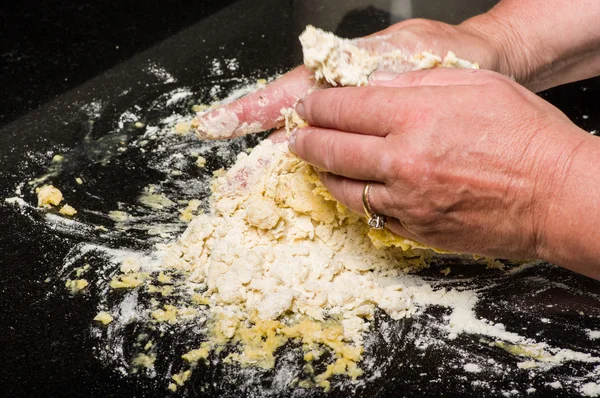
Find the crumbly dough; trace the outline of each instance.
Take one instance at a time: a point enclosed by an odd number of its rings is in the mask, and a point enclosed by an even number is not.
[[[94,320],[99,322],[103,324],[103,325],[107,325],[111,323],[114,319],[113,318],[109,313],[104,311],[100,311],[94,318]]]
[[[64,215],[71,216],[77,214],[77,210],[71,206],[67,204],[65,204],[58,212]]]
[[[185,272],[191,282],[206,286],[206,290],[201,296],[203,304],[208,304],[213,315],[211,348],[231,342],[237,342],[242,352],[230,356],[231,360],[265,367],[274,366],[274,351],[291,338],[298,338],[305,343],[308,351],[314,350],[316,345],[323,345],[334,351],[336,368],[320,378],[322,387],[327,387],[326,380],[330,375],[344,373],[358,378],[362,338],[378,306],[395,320],[408,316],[414,311],[411,297],[400,284],[390,283],[391,278],[425,266],[429,253],[415,242],[395,236],[395,240],[379,241],[376,236],[369,236],[370,230],[361,216],[355,214],[333,199],[320,182],[313,168],[288,151],[286,143],[275,144],[270,141],[264,141],[249,154],[241,153],[233,167],[214,181],[211,213],[199,215],[193,219],[181,239],[162,248],[162,266]],[[164,308],[152,314],[156,319],[172,322],[177,320],[177,308]],[[315,332],[322,337],[315,340]],[[373,240],[381,247],[376,249]]]
[[[77,279],[73,280],[67,279],[65,283],[66,288],[70,290],[73,294],[80,292],[86,288],[89,284],[89,282],[85,279]]]
[[[300,36],[304,59],[304,65],[314,72],[314,77],[320,88],[340,86],[367,86],[370,75],[377,70],[389,70],[401,73],[416,70],[439,68],[463,68],[478,69],[480,65],[459,58],[450,50],[443,59],[429,52],[423,52],[418,54],[408,55],[403,51],[397,49],[382,53],[372,53],[365,49],[358,47],[356,41],[340,38],[331,33],[322,30],[309,25]],[[296,113],[294,108],[282,108],[281,113],[284,121],[287,134],[289,135],[293,129],[303,127],[308,124]]]
[[[48,207],[57,206],[61,203],[63,199],[63,195],[61,191],[52,185],[46,185],[36,189],[38,200],[38,207]]]
[[[204,168],[206,166],[206,162],[207,162],[206,158],[202,157],[203,156],[198,156],[196,163],[197,167],[202,168]]]
[[[403,73],[410,70],[429,69],[438,67],[461,68],[479,68],[478,64],[457,58],[453,52],[448,52],[444,59],[429,52],[411,55],[407,55],[404,51],[397,50],[381,53],[372,53],[365,49],[358,47],[356,41],[340,38],[331,33],[321,30],[309,25],[300,36],[304,58],[304,64],[314,72],[316,80],[332,86],[362,86],[367,85],[369,76],[378,69],[395,70]]]

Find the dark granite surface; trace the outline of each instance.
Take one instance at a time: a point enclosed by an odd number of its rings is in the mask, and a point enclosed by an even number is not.
[[[495,2],[477,0],[454,2],[451,11],[442,1],[414,1],[409,11],[392,7],[392,1],[346,1],[343,11],[333,11],[340,2],[315,1],[219,1],[109,2],[21,1],[0,8],[0,190],[2,199],[13,194],[16,184],[40,174],[49,163],[52,154],[80,148],[87,134],[97,139],[112,131],[117,116],[131,104],[147,102],[161,94],[165,88],[156,86],[157,77],[143,72],[151,64],[161,65],[178,79],[167,88],[212,84],[201,78],[211,66],[205,61],[226,53],[240,60],[240,74],[266,76],[288,69],[301,60],[295,37],[308,22],[345,36],[359,36],[370,33],[408,16],[436,18],[456,22],[486,9]],[[26,216],[1,202],[0,211],[0,381],[7,396],[165,396],[164,390],[148,379],[123,377],[94,358],[88,329],[95,310],[92,298],[74,301],[56,285],[51,295],[44,281],[78,238],[61,236],[41,222],[41,216],[29,212]],[[541,95],[560,108],[579,125],[589,131],[600,128],[600,81],[593,79],[551,90]],[[389,377],[389,384],[378,385],[377,396],[457,395],[480,396],[481,391],[474,391],[457,379],[442,386],[419,385],[418,373],[407,371],[401,378]],[[97,179],[115,190],[113,201],[137,193],[141,187],[134,184],[135,169],[123,164],[122,173],[113,178]],[[583,290],[600,291],[597,283],[562,270],[537,271]],[[105,104],[102,117],[92,131],[87,128],[88,115],[81,111],[81,105],[99,100]],[[583,302],[571,297],[564,305],[568,308],[583,307],[590,313],[600,313],[598,302]],[[74,195],[75,205],[83,205],[90,197]],[[549,338],[560,339],[562,330],[548,331]],[[428,360],[434,370],[438,359],[434,351]],[[515,280],[512,289],[528,288]],[[567,396],[565,392],[547,389],[548,393]],[[25,199],[33,203],[33,195],[25,193]],[[189,395],[202,395],[191,388]],[[217,397],[220,391],[208,389]],[[370,397],[369,390],[359,394]],[[36,160],[28,154],[40,154]],[[587,326],[598,328],[597,322]]]
[[[7,123],[68,91],[95,76],[208,16],[233,2],[226,0],[214,0],[194,1],[185,0],[143,1],[135,0],[122,2],[102,0],[92,2],[42,1],[25,0],[6,4],[0,10],[0,85],[4,94],[0,99],[0,125]]]

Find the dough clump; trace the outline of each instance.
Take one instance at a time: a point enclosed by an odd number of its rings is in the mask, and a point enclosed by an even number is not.
[[[38,205],[40,207],[48,207],[57,206],[61,203],[63,199],[63,195],[61,191],[52,185],[46,185],[37,189]]]
[[[419,54],[408,54],[404,51],[396,49],[384,52],[370,52],[367,48],[360,48],[374,42],[373,40],[364,39],[360,42],[337,37],[333,33],[327,32],[309,25],[300,36],[300,41],[302,45],[305,66],[313,71],[316,80],[330,86],[367,86],[369,75],[378,70],[388,70],[401,73],[413,70],[429,69],[441,67],[452,68],[467,68],[478,69],[479,65],[459,58],[450,50],[444,59],[430,52],[423,52]]]

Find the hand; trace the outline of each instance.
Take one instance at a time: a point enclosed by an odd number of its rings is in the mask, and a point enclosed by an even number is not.
[[[566,206],[560,187],[569,185],[567,179],[574,154],[593,137],[578,129],[559,110],[511,80],[496,73],[480,70],[437,69],[400,74],[393,80],[379,81],[375,75],[371,87],[339,88],[317,91],[307,95],[297,106],[296,111],[307,120],[310,126],[296,130],[290,137],[290,149],[300,157],[325,172],[319,174],[323,182],[334,197],[354,211],[362,215],[362,192],[367,180],[375,182],[369,200],[376,213],[388,216],[388,227],[397,234],[437,248],[501,258],[525,259],[540,258],[555,260],[556,230],[564,228],[565,217],[560,224],[552,217],[557,206]]]
[[[498,48],[492,34],[481,28],[468,23],[456,26],[429,20],[415,19],[402,22],[373,35],[356,40],[356,44],[373,52],[386,52],[399,49],[411,54],[430,51],[443,57],[450,50],[454,51],[460,58],[479,63],[482,68],[498,70],[500,66]],[[199,129],[212,138],[226,139],[251,133],[261,132],[276,127],[280,127],[282,123],[280,109],[291,107],[315,85],[311,72],[305,66],[300,66],[276,80],[265,88],[252,93],[241,99],[219,108],[200,117],[198,121]]]

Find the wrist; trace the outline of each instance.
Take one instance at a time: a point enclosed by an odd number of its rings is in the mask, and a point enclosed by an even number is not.
[[[529,67],[529,62],[525,54],[530,51],[523,51],[524,45],[522,38],[519,33],[518,29],[511,25],[511,21],[498,15],[493,9],[486,13],[475,16],[465,21],[458,26],[460,29],[476,36],[483,41],[491,54],[491,62],[487,65],[482,63],[482,68],[493,70],[506,76],[522,84],[527,79]],[[520,51],[515,51],[515,49],[520,49]]]
[[[588,0],[578,0],[570,2],[559,0],[502,0],[499,4],[486,13],[467,20],[462,25],[484,37],[494,46],[498,56],[498,62],[495,70],[510,77],[533,91],[538,91],[562,84],[600,75],[600,31],[595,27],[600,16],[600,2]]]
[[[536,228],[536,253],[538,258],[600,280],[600,232],[597,227],[600,217],[600,207],[598,203],[597,187],[600,186],[600,174],[592,172],[600,157],[600,140],[573,126],[566,133],[560,131],[562,148],[560,155],[548,160],[554,165],[546,175],[543,183],[545,189],[538,188],[537,202],[541,210],[538,214]]]

